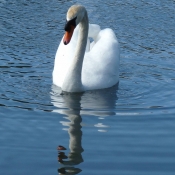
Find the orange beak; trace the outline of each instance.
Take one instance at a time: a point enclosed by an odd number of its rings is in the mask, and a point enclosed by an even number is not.
[[[65,32],[64,39],[63,37],[63,42],[66,46],[70,41],[72,37],[73,33],[73,32],[75,28],[74,26],[70,25],[70,30]]]

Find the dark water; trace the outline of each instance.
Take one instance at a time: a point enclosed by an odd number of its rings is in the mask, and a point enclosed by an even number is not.
[[[52,73],[54,58],[59,42],[62,37],[65,20],[65,14],[68,8],[78,1],[38,0],[15,0],[11,1],[0,0],[0,41],[1,45],[0,68],[0,174],[7,175],[16,174],[20,175],[35,174],[61,174],[83,174],[156,175],[175,175],[175,169],[175,0],[151,0],[147,1],[131,0],[112,0],[104,1],[100,0],[94,1],[83,0],[78,2],[86,6],[89,14],[90,22],[100,24],[102,28],[109,27],[114,30],[120,43],[121,51],[120,74],[120,82],[118,86],[109,89],[86,92],[82,94],[67,94],[61,95],[60,89],[52,85]],[[63,145],[67,150],[57,150],[57,145]]]

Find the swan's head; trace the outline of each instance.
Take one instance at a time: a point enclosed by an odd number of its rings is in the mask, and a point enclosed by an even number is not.
[[[64,44],[67,45],[70,41],[75,28],[81,21],[83,19],[84,15],[86,12],[86,11],[85,7],[84,7],[80,5],[75,5],[71,6],[68,10],[67,14],[67,18],[65,26],[65,34],[63,40]]]

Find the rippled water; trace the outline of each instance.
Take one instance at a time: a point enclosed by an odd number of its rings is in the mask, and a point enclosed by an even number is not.
[[[16,0],[12,1],[0,0],[0,41],[1,45],[0,52],[0,143],[0,173],[5,175],[12,174],[59,174],[84,174],[157,175],[174,175],[175,171],[175,76],[175,0],[152,0],[148,1],[130,0],[112,0],[104,1],[100,0],[94,1],[83,0],[77,2],[86,6],[89,14],[90,22],[99,24],[102,28],[109,27],[114,30],[119,41],[121,49],[120,78],[119,84],[112,88],[86,92],[82,94],[61,94],[61,90],[52,84],[52,72],[55,54],[60,40],[64,32],[65,15],[68,8],[78,1],[34,0]],[[67,150],[57,150],[58,145],[64,146]]]

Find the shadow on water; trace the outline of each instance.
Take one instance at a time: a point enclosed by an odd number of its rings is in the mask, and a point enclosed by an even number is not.
[[[67,115],[66,119],[70,120],[68,132],[70,138],[69,141],[69,147],[70,151],[68,155],[67,154],[66,156],[64,152],[65,148],[61,146],[58,147],[58,160],[61,165],[62,163],[62,167],[57,170],[61,174],[77,174],[82,171],[81,169],[73,167],[83,162],[82,152],[85,150],[82,148],[82,144],[81,142],[83,134],[81,129],[82,127],[81,125],[82,119],[81,115],[84,114],[95,115],[103,117],[105,115],[114,115],[114,112],[104,112],[107,111],[112,111],[112,109],[115,109],[115,104],[117,99],[116,90],[118,89],[118,85],[112,87],[107,89],[90,91],[83,93],[62,93],[60,89],[61,88],[59,88],[55,86],[52,87],[51,97],[53,105],[58,109],[53,110],[53,112],[58,112],[56,113]],[[96,109],[96,111],[93,110]],[[69,160],[64,160],[67,159]]]

